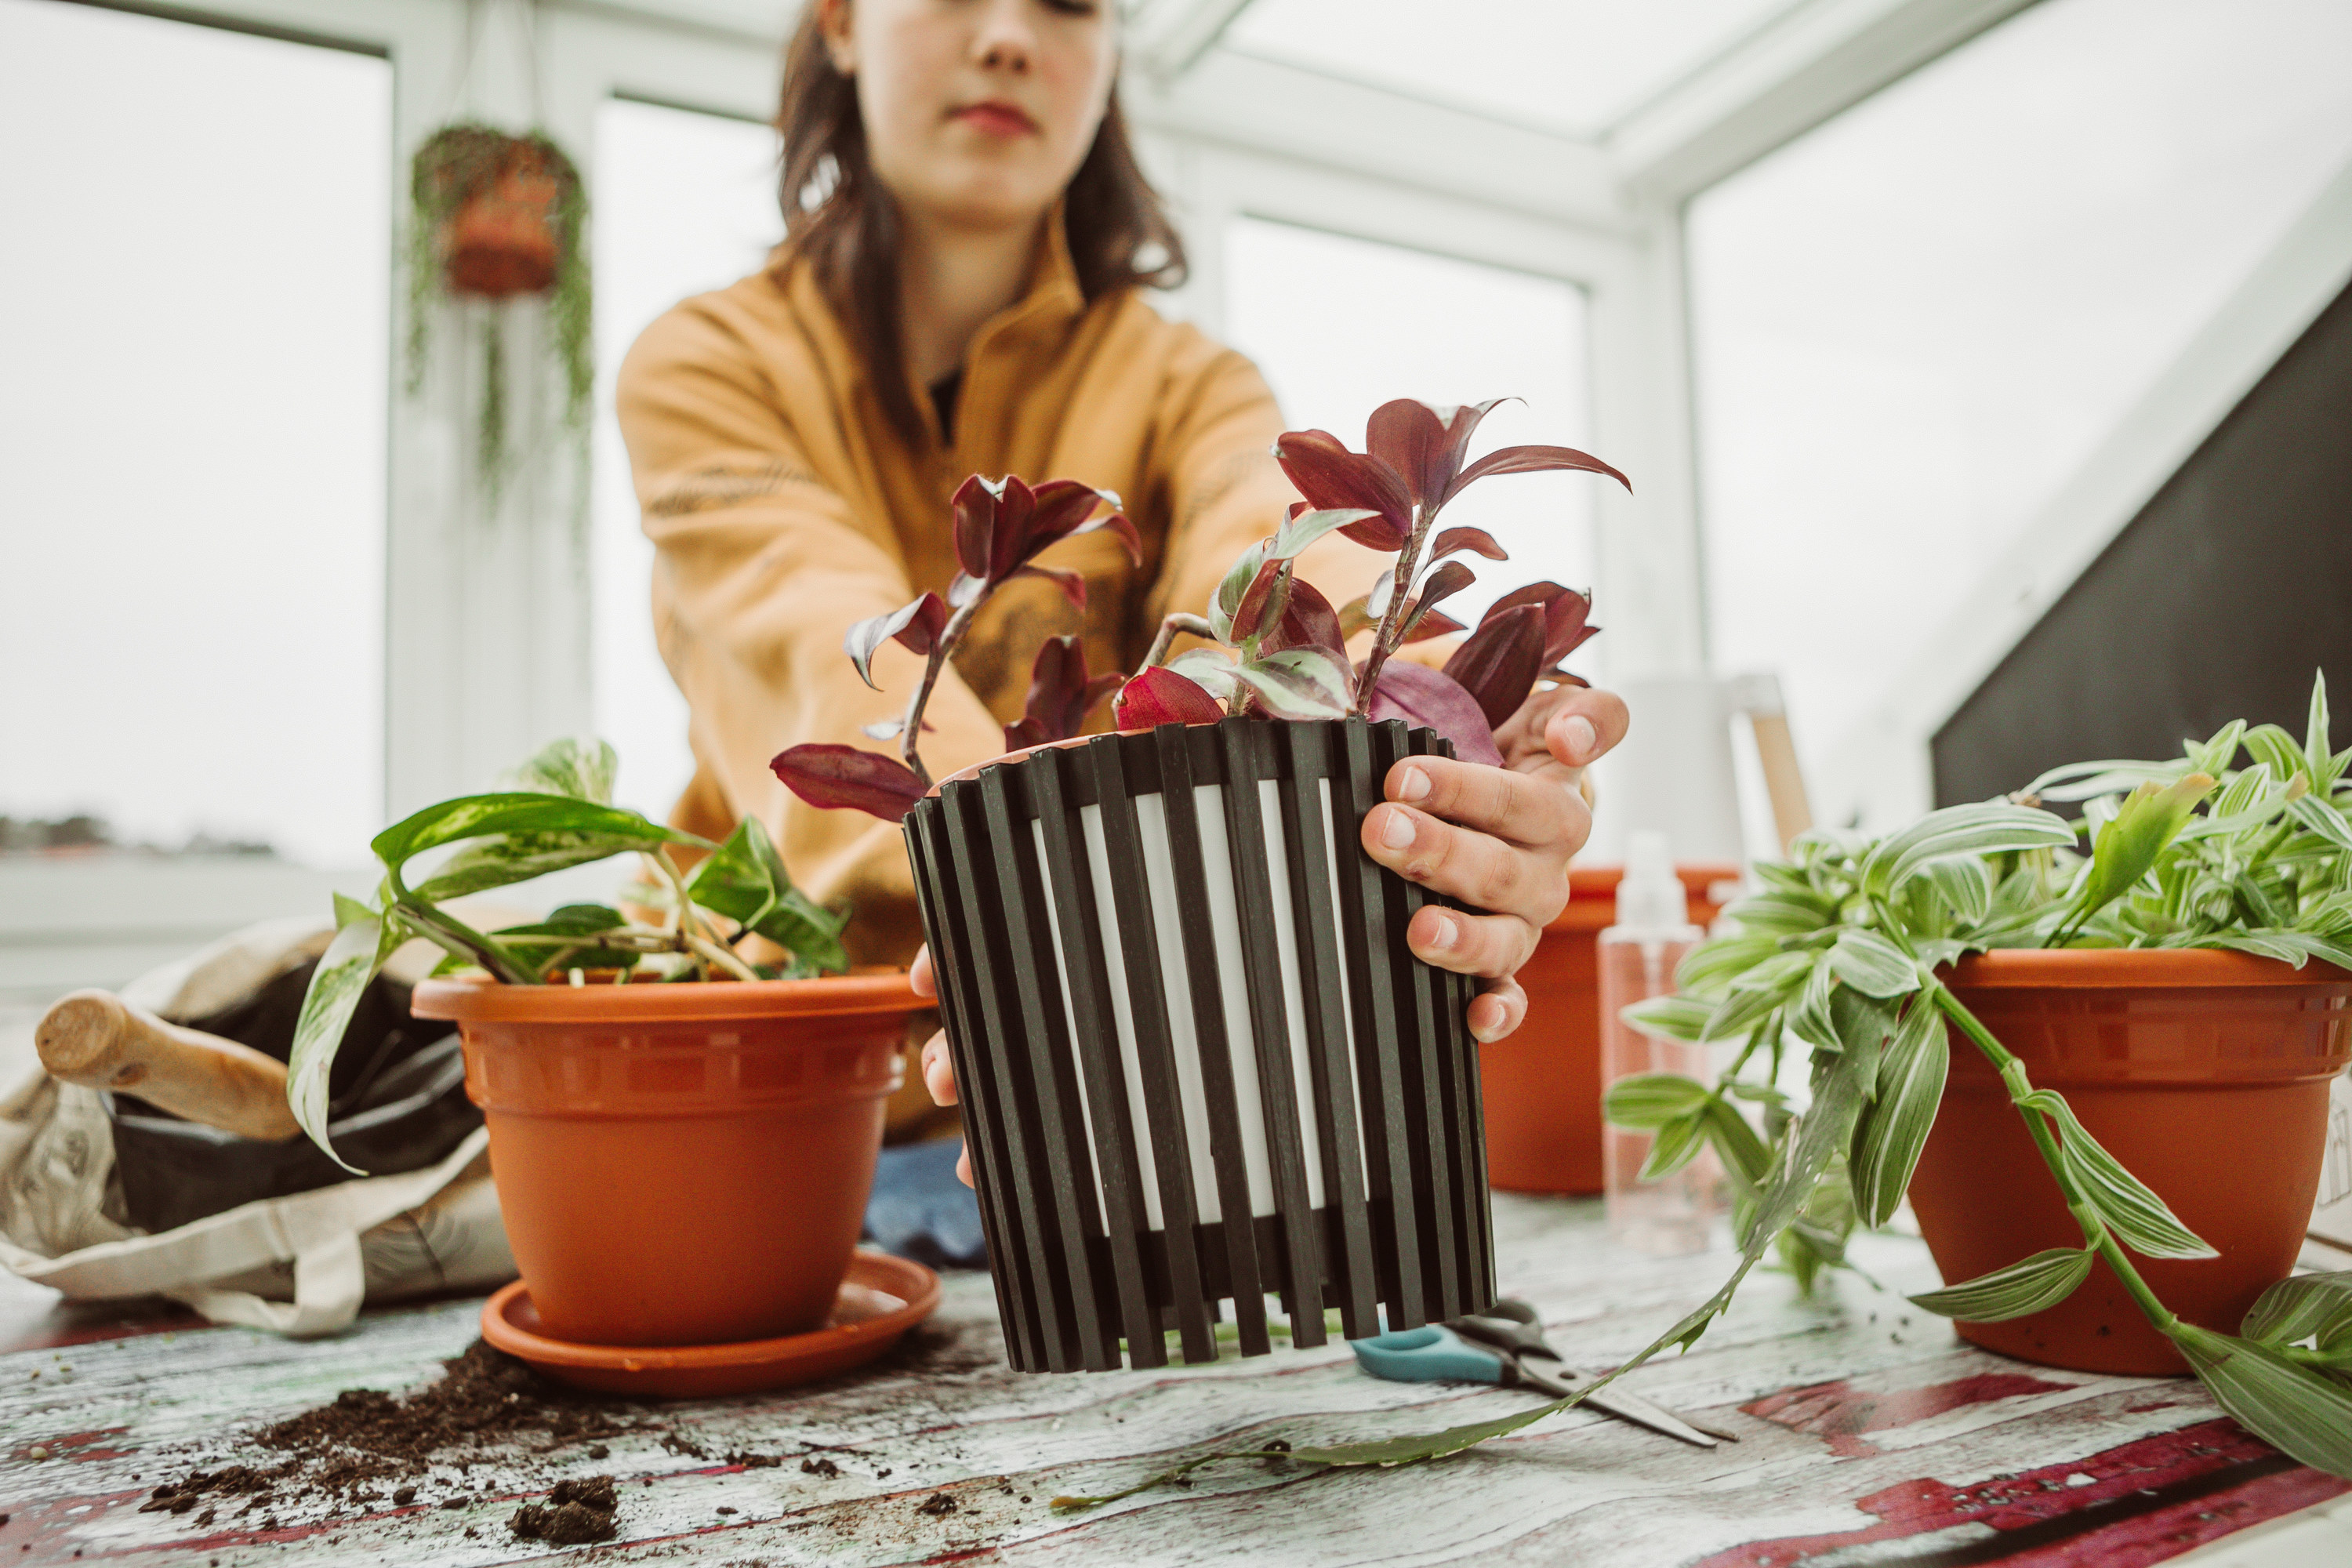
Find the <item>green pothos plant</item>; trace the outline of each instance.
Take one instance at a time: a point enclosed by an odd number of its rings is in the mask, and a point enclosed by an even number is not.
[[[1946,808],[1886,837],[1815,830],[1796,839],[1787,863],[1758,866],[1763,890],[1727,910],[1727,930],[1685,955],[1674,994],[1629,1007],[1626,1020],[1655,1037],[1726,1046],[1735,1059],[1713,1084],[1663,1073],[1617,1082],[1605,1101],[1612,1121],[1654,1134],[1643,1178],[1668,1175],[1711,1146],[1733,1186],[1738,1259],[1724,1287],[1610,1375],[1698,1340],[1759,1262],[1776,1250],[1803,1288],[1844,1259],[1853,1229],[1886,1223],[1905,1193],[1945,1089],[1952,1026],[1995,1068],[2080,1227],[2083,1241],[1909,1300],[1929,1312],[1974,1322],[2023,1317],[2065,1300],[2102,1259],[2232,1417],[2298,1461],[2352,1479],[2352,1272],[2296,1276],[2271,1287],[2231,1336],[2180,1320],[2156,1297],[2130,1258],[2193,1258],[2216,1253],[2089,1134],[2059,1093],[2042,1088],[1939,978],[1944,967],[1969,952],[2023,948],[2231,948],[2302,965],[2314,959],[2352,969],[2352,750],[2331,752],[2324,678],[2315,685],[2305,737],[2236,721],[2172,762],[2108,761],[2061,766],[2007,800]],[[1493,1421],[1376,1442],[1206,1454],[1129,1490],[1141,1490],[1223,1458],[1255,1458],[1326,1467],[1406,1464],[1443,1457],[1518,1429],[1579,1401],[1582,1394]],[[1811,1093],[1801,1110],[1777,1087],[1784,1058],[1803,1055]],[[1113,1499],[1055,1499],[1066,1511]],[[2081,803],[2074,820],[2045,807]]]
[[[500,792],[455,798],[425,808],[382,831],[370,845],[385,875],[372,902],[336,896],[337,933],[312,974],[289,1056],[287,1092],[298,1122],[328,1153],[329,1072],[349,1021],[370,982],[399,946],[421,937],[446,952],[436,973],[476,972],[504,984],[645,984],[813,977],[847,968],[841,935],[848,910],[820,906],[793,885],[769,835],[757,818],[747,816],[722,845],[668,827],[610,802],[618,758],[605,742],[556,741],[507,777]],[[567,904],[538,921],[478,931],[449,908],[450,900],[630,853],[640,856],[648,879],[628,888],[629,903],[662,913],[653,924],[603,903]],[[757,963],[739,951],[755,934],[786,951],[782,963]],[[673,848],[704,852],[690,871],[681,870]]]

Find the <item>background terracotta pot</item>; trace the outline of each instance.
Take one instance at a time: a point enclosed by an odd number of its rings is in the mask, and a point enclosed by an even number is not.
[[[2062,1091],[2086,1129],[2221,1255],[2210,1260],[2134,1260],[2157,1295],[2185,1320],[2232,1334],[2260,1292],[2292,1270],[2313,1205],[2320,1172],[2331,1079],[2352,1060],[2352,975],[2320,963],[2298,971],[2281,962],[2224,951],[2005,951],[1963,960],[1949,975],[1953,993],[2026,1068],[2034,1085]],[[2050,1247],[2080,1246],[2080,1235],[1998,1077],[1974,1046],[1954,1029],[1947,1092],[1908,1192],[1944,1280],[1957,1284]],[[2095,1263],[2085,1284],[2059,1307],[2005,1323],[1956,1325],[1969,1342],[2030,1361],[2085,1371],[2143,1374],[2183,1373],[2187,1364],[2145,1319],[2104,1263]]]
[[[556,208],[562,194],[560,182],[544,152],[525,140],[510,141],[496,174],[461,201],[447,220],[443,246],[448,286],[456,292],[493,299],[543,291],[554,286],[562,258],[556,226]]]
[[[546,1333],[579,1344],[683,1346],[770,1339],[815,1327],[830,1310],[859,1234],[881,1139],[884,1100],[900,1082],[903,1021],[924,1005],[900,973],[799,981],[566,987],[426,981],[412,1001],[417,1016],[456,1020],[463,1036],[468,1094],[487,1115],[492,1167],[509,1240]]]
[[[1480,1048],[1490,1184],[1503,1190],[1556,1194],[1598,1194],[1604,1186],[1597,933],[1616,921],[1615,892],[1622,867],[1572,868],[1569,905],[1549,927],[1518,978],[1529,999],[1526,1021],[1510,1037]],[[1704,930],[1721,908],[1709,898],[1710,888],[1738,879],[1739,868],[1727,864],[1677,868],[1688,899],[1688,919]]]

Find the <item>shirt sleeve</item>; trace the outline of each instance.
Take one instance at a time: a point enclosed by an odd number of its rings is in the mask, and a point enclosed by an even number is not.
[[[860,516],[817,472],[767,368],[717,313],[690,300],[657,321],[633,347],[619,374],[616,405],[647,532],[656,547],[653,609],[661,655],[690,706],[689,736],[699,773],[688,797],[717,805],[729,822],[757,815],[773,836],[794,879],[817,900],[859,906],[846,934],[858,961],[906,962],[921,938],[899,829],[857,810],[816,810],[793,796],[771,772],[770,759],[791,744],[823,742],[896,752],[861,727],[900,716],[924,661],[893,641],[872,662],[877,691],[862,683],[844,650],[844,636],[855,622],[901,606],[915,595],[889,519]],[[923,760],[935,778],[1002,752],[1002,730],[952,668],[943,671],[927,708]]]

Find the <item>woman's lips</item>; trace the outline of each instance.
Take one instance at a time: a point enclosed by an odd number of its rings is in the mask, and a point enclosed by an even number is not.
[[[966,106],[951,111],[951,118],[971,126],[986,134],[1007,138],[1034,132],[1037,128],[1035,121],[1017,106],[1000,101],[988,101]]]

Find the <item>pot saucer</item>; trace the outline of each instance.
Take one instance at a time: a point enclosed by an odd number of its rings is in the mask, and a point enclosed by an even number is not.
[[[484,1304],[481,1332],[489,1344],[562,1381],[601,1392],[661,1398],[720,1396],[752,1392],[817,1380],[864,1363],[880,1355],[937,1308],[941,1289],[939,1275],[919,1263],[862,1248],[856,1253],[825,1325],[804,1333],[756,1342],[677,1347],[602,1346],[564,1342],[545,1335],[522,1279],[502,1288]]]

